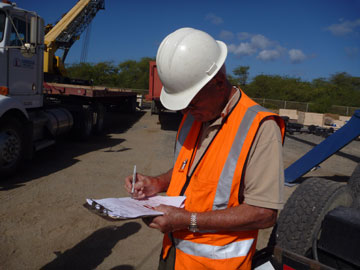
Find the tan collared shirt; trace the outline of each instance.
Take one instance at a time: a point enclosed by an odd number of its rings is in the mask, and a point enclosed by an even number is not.
[[[249,154],[244,181],[244,202],[250,205],[267,208],[276,209],[282,209],[284,202],[283,196],[284,176],[282,153],[282,143],[281,134],[277,124],[274,120],[266,120],[260,127],[257,133]],[[222,112],[220,117],[210,122],[203,123],[197,150],[189,172],[191,174],[199,160],[221,126],[223,121],[241,97],[239,89],[232,96]]]

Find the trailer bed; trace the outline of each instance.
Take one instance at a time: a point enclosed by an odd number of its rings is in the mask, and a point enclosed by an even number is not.
[[[138,95],[129,89],[114,88],[110,88],[101,86],[88,86],[80,85],[64,84],[44,82],[43,92],[47,95],[52,95],[75,96],[98,97],[135,97]]]

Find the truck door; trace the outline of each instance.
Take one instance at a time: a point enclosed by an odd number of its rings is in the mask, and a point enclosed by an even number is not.
[[[8,52],[9,61],[8,62],[10,96],[15,96],[23,102],[24,106],[29,108],[34,107],[39,107],[42,103],[42,99],[39,98],[42,90],[42,81],[41,83],[42,75],[42,70],[38,70],[42,68],[40,60],[43,61],[39,50],[35,53],[32,54],[21,48],[24,44],[29,42],[30,36],[30,17],[27,23],[23,18],[13,16],[12,19],[13,23],[9,37]]]
[[[4,12],[0,10],[0,87],[2,86],[6,86],[7,88],[7,64],[5,51],[4,46],[5,48],[5,37],[4,39],[5,33],[5,28],[6,16]]]

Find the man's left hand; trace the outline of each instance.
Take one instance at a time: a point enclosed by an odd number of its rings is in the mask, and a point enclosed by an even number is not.
[[[182,208],[179,208],[171,206],[163,205],[158,206],[153,209],[164,213],[162,216],[157,216],[153,218],[147,218],[143,219],[144,221],[149,227],[160,230],[161,232],[166,233],[172,232],[178,230],[187,228],[190,221],[190,213]]]

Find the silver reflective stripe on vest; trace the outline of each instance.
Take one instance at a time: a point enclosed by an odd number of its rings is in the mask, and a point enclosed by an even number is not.
[[[224,246],[217,246],[204,244],[200,244],[185,240],[174,238],[175,245],[178,249],[187,254],[197,256],[203,257],[211,259],[226,259],[239,257],[247,255],[255,239],[250,239],[234,242]]]
[[[179,133],[178,138],[176,142],[175,148],[174,165],[176,161],[182,147],[190,130],[194,120],[193,116],[189,113],[186,118]]]
[[[268,110],[259,105],[256,105],[251,107],[247,110],[239,127],[234,140],[229,154],[223,168],[217,187],[216,193],[213,204],[213,210],[223,209],[227,208],[229,200],[233,177],[235,172],[237,162],[246,137],[255,117],[259,111],[266,111]]]

